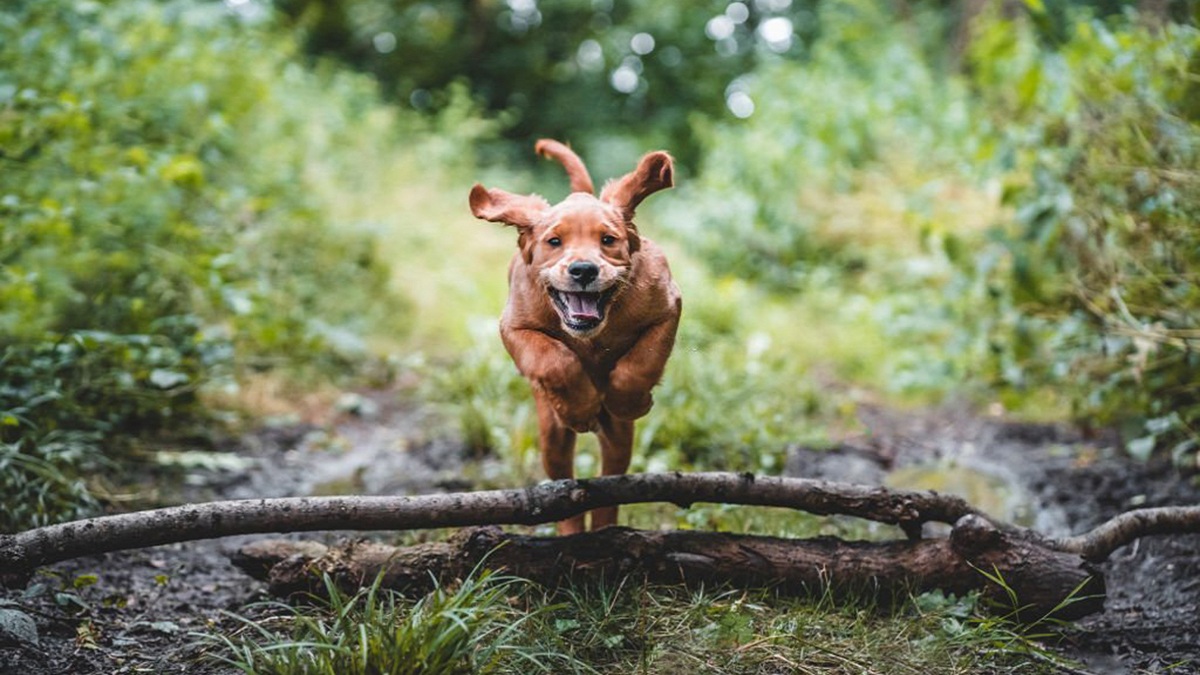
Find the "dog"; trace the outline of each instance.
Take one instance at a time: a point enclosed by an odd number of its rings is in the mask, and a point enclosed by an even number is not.
[[[673,158],[663,150],[646,154],[631,173],[607,183],[597,197],[585,164],[567,145],[545,138],[535,144],[536,153],[563,164],[570,182],[571,194],[553,207],[541,196],[515,194],[474,184],[468,199],[474,217],[515,227],[518,233],[517,250],[509,266],[509,296],[500,321],[500,335],[519,372],[530,382],[538,413],[540,453],[545,471],[549,479],[573,479],[576,434],[594,431],[599,437],[602,475],[624,475],[631,461],[635,420],[649,413],[653,403],[651,389],[660,381],[675,341],[683,303],[662,250],[651,240],[640,235],[633,219],[636,208],[650,195],[673,186]],[[591,511],[592,530],[616,524],[618,509],[614,506]],[[557,523],[560,535],[584,531],[584,513]]]

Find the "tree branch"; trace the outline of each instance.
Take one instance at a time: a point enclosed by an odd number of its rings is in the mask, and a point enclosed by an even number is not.
[[[1092,562],[1099,562],[1107,559],[1113,551],[1142,537],[1150,535],[1200,533],[1200,506],[1177,506],[1139,509],[1120,514],[1084,534],[1051,541],[1052,545],[1061,551],[1075,553]]]
[[[685,508],[696,501],[792,508],[820,515],[843,514],[901,526],[909,533],[928,521],[953,523],[965,515],[981,515],[961,498],[929,492],[915,492],[796,478],[760,477],[751,474],[674,472],[546,482],[530,488],[402,497],[366,496],[289,498],[212,502],[100,517],[44,527],[12,535],[0,535],[0,574],[23,574],[39,566],[85,555],[231,535],[331,530],[369,531],[426,529],[501,524],[531,525],[557,521],[598,507],[651,502],[671,502]]]

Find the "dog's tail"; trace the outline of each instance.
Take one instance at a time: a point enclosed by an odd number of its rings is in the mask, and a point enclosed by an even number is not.
[[[562,143],[549,139],[539,139],[535,146],[535,150],[539,155],[556,160],[562,164],[569,178],[572,192],[585,192],[589,194],[594,194],[594,184],[583,162],[574,151]]]

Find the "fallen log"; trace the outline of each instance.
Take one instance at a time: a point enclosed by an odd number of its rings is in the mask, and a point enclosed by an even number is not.
[[[550,482],[524,489],[407,497],[337,497],[245,500],[190,505],[82,520],[0,537],[0,580],[22,584],[38,566],[86,555],[229,535],[330,530],[402,530],[553,522],[602,506],[665,501],[685,507],[697,501],[794,508],[821,515],[842,514],[898,525],[909,540],[869,544],[822,539],[801,541],[695,532],[657,533],[610,530],[573,537],[542,539],[512,535],[470,535],[471,546],[431,545],[409,551],[364,544],[331,549],[309,542],[300,550],[281,544],[248,547],[238,555],[241,565],[283,593],[305,587],[317,572],[329,572],[345,583],[361,583],[382,570],[393,587],[419,589],[432,578],[455,579],[470,571],[494,546],[504,543],[488,560],[514,574],[552,583],[581,576],[641,573],[651,580],[690,583],[724,583],[777,588],[784,592],[810,592],[826,586],[882,594],[938,588],[957,593],[976,589],[998,598],[1013,590],[1029,616],[1057,608],[1061,617],[1096,611],[1103,603],[1103,578],[1088,563],[1103,561],[1115,548],[1147,534],[1200,531],[1200,507],[1134,510],[1080,536],[1051,540],[1025,529],[994,522],[958,497],[813,480],[721,473],[665,473]],[[922,523],[942,522],[954,525],[948,539],[919,540]]]
[[[480,565],[549,586],[632,576],[657,583],[768,589],[786,595],[819,595],[828,591],[844,596],[870,597],[881,603],[937,588],[954,595],[977,591],[1024,620],[1035,621],[1050,616],[1068,621],[1102,610],[1105,593],[1103,577],[1079,556],[1050,549],[1035,537],[999,529],[980,516],[968,515],[959,520],[947,538],[877,543],[845,541],[830,537],[802,540],[696,531],[655,532],[616,528],[562,537],[540,537],[506,533],[496,527],[464,529],[448,540],[399,548],[362,539],[328,547],[310,542],[264,540],[244,546],[232,557],[234,564],[256,578],[267,581],[272,594],[321,593],[325,574],[346,590],[369,585],[382,574],[381,585],[415,595],[465,577]]]

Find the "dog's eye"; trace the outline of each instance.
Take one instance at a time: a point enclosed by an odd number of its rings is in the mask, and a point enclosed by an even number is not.
[[[562,243],[560,237],[553,237],[549,239],[548,238],[547,242],[550,246],[555,247],[559,247]]]
[[[601,243],[606,246],[610,245],[615,244],[617,240],[615,236],[609,235],[604,235],[601,239]]]

